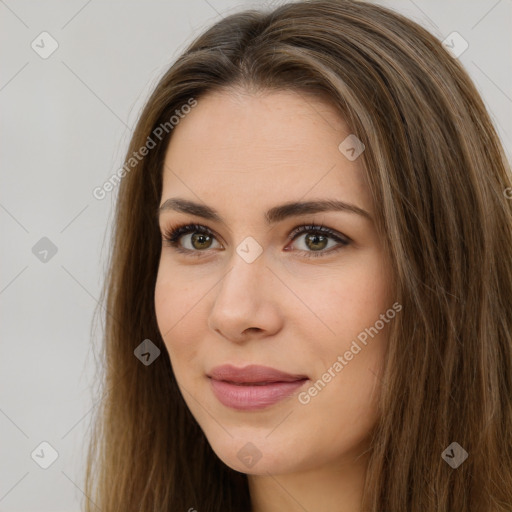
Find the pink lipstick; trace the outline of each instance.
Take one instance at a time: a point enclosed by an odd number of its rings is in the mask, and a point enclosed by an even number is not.
[[[214,368],[208,375],[213,392],[217,399],[225,406],[240,410],[256,410],[265,408],[278,402],[290,396],[309,380],[307,376],[289,374],[266,366],[251,365],[241,368],[237,368],[231,365],[225,365]]]

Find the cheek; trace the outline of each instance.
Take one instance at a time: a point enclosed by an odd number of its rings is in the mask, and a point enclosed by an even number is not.
[[[173,333],[178,329],[183,329],[195,305],[204,293],[204,288],[198,283],[194,283],[173,266],[164,263],[160,265],[155,285],[155,308],[158,324],[162,334],[167,333],[171,328]]]
[[[329,330],[339,350],[339,340],[351,340],[366,328],[372,326],[393,303],[390,285],[389,269],[382,261],[382,255],[375,253],[362,254],[356,259],[350,261],[345,268],[340,268],[323,277],[320,276],[315,280],[317,284],[297,288],[299,296],[307,298],[306,303]],[[328,330],[322,329],[328,335]]]
[[[317,379],[329,382],[324,390],[322,382],[318,387],[322,396],[314,401],[319,417],[323,417],[323,411],[328,410],[342,425],[347,417],[352,418],[355,431],[368,429],[375,420],[378,393],[380,385],[380,378],[387,351],[389,326],[393,320],[391,316],[386,317],[388,323],[380,320],[393,305],[389,268],[383,262],[381,254],[369,253],[336,275],[336,282],[330,282],[324,290],[323,301],[320,294],[316,294],[316,302],[322,309],[318,316],[330,327],[332,335],[324,338],[325,342],[322,347],[315,346],[314,353],[321,363],[317,370]],[[337,376],[333,377],[324,374],[329,368]],[[345,424],[348,433],[351,429],[350,424]],[[338,356],[342,357],[342,361],[338,361]]]
[[[175,308],[175,295],[169,279],[166,279],[166,274],[159,269],[155,286],[155,294],[154,298],[155,306],[155,312],[158,326],[161,334],[165,341],[166,336],[165,335],[172,326],[176,309]]]
[[[159,330],[170,356],[173,367],[183,361],[190,361],[194,356],[195,350],[193,330],[190,328],[193,324],[192,314],[199,305],[192,294],[193,288],[189,288],[175,273],[167,272],[160,269],[156,280],[154,297],[156,318]]]

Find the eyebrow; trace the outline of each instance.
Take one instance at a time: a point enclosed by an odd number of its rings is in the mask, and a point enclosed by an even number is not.
[[[301,202],[290,202],[270,208],[265,214],[265,220],[268,225],[276,223],[290,217],[328,211],[340,211],[360,215],[368,220],[372,221],[371,215],[365,210],[355,205],[337,200],[328,199],[324,200],[320,200]],[[157,210],[156,214],[159,217],[161,213],[171,210],[196,216],[220,223],[225,224],[224,220],[216,210],[212,207],[185,199],[179,198],[169,198]]]

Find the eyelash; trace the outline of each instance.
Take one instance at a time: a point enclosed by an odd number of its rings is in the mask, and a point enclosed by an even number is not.
[[[185,249],[179,246],[179,239],[186,234],[195,233],[199,233],[215,237],[215,234],[206,226],[190,223],[188,224],[182,224],[170,229],[165,230],[162,239],[165,245],[173,247],[178,252],[197,257],[203,257],[208,250],[201,251]],[[307,225],[302,225],[294,229],[289,235],[287,241],[294,241],[301,234],[308,233],[327,235],[341,245],[336,248],[332,248],[328,250],[316,251],[298,251],[305,254],[306,257],[323,257],[327,254],[331,254],[337,252],[350,244],[351,240],[347,237],[341,237],[334,231],[322,225],[309,224]]]

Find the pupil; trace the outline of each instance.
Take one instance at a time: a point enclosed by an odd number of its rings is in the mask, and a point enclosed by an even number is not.
[[[209,235],[201,234],[194,233],[192,238],[192,242],[193,246],[196,241],[200,242],[198,243],[200,244],[204,243],[204,239],[210,238],[209,237]]]
[[[311,234],[307,236],[307,241],[312,241],[313,243],[313,245],[318,245],[319,242],[318,241],[319,239],[323,239],[323,246],[321,241],[320,243],[322,246],[318,248],[323,249],[325,246],[326,237],[325,237],[322,235],[315,234]],[[312,248],[314,247],[309,247]]]

